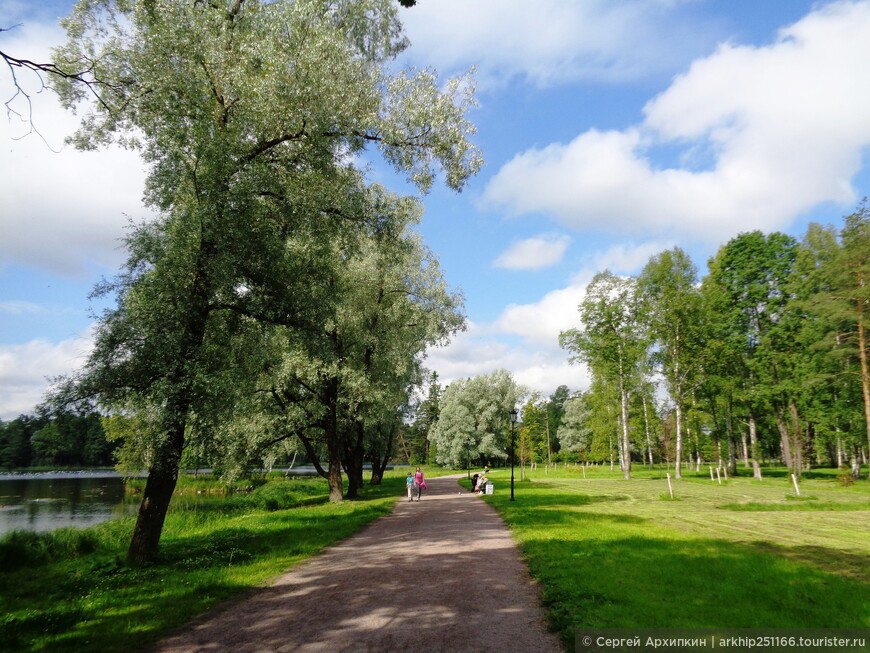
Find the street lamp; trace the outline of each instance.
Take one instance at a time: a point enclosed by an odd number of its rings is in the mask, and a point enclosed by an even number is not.
[[[466,438],[467,460],[467,477],[470,481],[470,449],[471,441],[469,437],[467,440]]]
[[[518,412],[517,412],[516,408],[512,408],[509,413],[511,426],[511,492],[510,501],[515,501],[514,492],[514,468],[515,446],[514,428],[517,421]]]

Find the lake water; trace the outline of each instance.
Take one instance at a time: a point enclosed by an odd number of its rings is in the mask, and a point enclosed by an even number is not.
[[[136,512],[141,497],[125,495],[124,479],[114,471],[93,471],[32,473],[28,474],[0,474],[0,536],[17,529],[39,532],[48,531],[67,526],[88,527],[118,517]]]

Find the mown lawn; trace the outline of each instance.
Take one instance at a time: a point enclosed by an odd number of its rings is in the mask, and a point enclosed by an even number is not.
[[[521,546],[532,573],[538,579],[551,623],[571,651],[578,628],[870,628],[870,484],[864,479],[844,488],[834,476],[803,479],[799,498],[786,475],[779,473],[761,482],[743,477],[711,482],[707,470],[673,482],[674,497],[671,501],[664,472],[637,472],[631,482],[601,467],[588,470],[584,479],[580,469],[527,470],[525,482],[516,470],[515,502],[509,502],[509,470],[493,472],[497,493],[486,498],[500,511]]]

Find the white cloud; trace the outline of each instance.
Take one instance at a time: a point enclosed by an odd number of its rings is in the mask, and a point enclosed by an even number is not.
[[[469,378],[501,369],[508,369],[516,382],[545,395],[551,394],[559,385],[566,385],[572,390],[586,389],[589,384],[588,374],[584,366],[570,365],[565,352],[556,347],[534,348],[515,346],[499,341],[496,334],[489,330],[477,329],[461,334],[446,347],[430,350],[425,366],[438,372],[441,385],[448,385],[458,379]]]
[[[540,269],[553,266],[560,263],[571,241],[570,237],[554,235],[540,235],[516,243],[498,257],[493,263],[494,267],[513,269]]]
[[[457,337],[446,347],[430,350],[426,364],[428,368],[436,370],[443,384],[448,384],[455,379],[468,378],[503,368],[509,370],[517,382],[548,396],[561,384],[573,390],[585,390],[589,384],[589,376],[584,366],[568,364],[568,353],[559,347],[558,340],[561,331],[580,326],[578,308],[583,299],[586,286],[594,274],[586,269],[574,275],[566,287],[546,293],[538,302],[508,306],[495,321],[489,324],[470,324],[469,329]]]
[[[616,3],[606,0],[587,0],[583,2],[506,0],[440,0],[436,2],[423,2],[401,14],[413,46],[408,56],[449,73],[475,64],[482,84],[504,84],[519,76],[540,87],[581,80],[620,81],[642,78],[652,73],[670,69],[684,59],[686,51],[696,51],[700,42],[707,38],[710,30],[681,20],[676,10],[682,3],[668,0],[642,2]]]
[[[592,275],[582,281],[581,274],[567,287],[549,292],[538,302],[520,305],[516,304],[508,305],[492,326],[499,332],[519,336],[527,342],[540,346],[558,347],[558,337],[560,332],[578,326],[578,308],[585,294],[585,287]]]
[[[7,264],[14,262],[69,276],[80,275],[93,264],[114,270],[123,259],[120,240],[130,217],[136,221],[149,214],[142,207],[142,193],[145,174],[143,164],[136,153],[115,147],[97,152],[79,152],[63,144],[64,137],[73,132],[77,124],[77,118],[62,110],[53,94],[47,90],[40,91],[39,80],[27,71],[18,71],[18,78],[31,98],[32,112],[24,96],[19,96],[12,105],[23,117],[0,120],[0,177],[3,200],[0,210],[0,260]],[[20,52],[35,60],[49,60],[49,45],[63,40],[59,28],[28,22],[4,37],[4,50],[16,53]],[[7,71],[0,74],[0,88],[10,89],[12,84]],[[30,117],[36,132],[30,132]]]
[[[666,237],[686,237],[715,244],[741,230],[785,228],[795,216],[823,202],[853,203],[857,198],[850,182],[861,166],[862,153],[870,143],[870,87],[866,83],[865,61],[870,60],[870,3],[839,3],[826,6],[781,31],[773,45],[762,47],[724,45],[707,58],[697,61],[666,90],[647,104],[643,124],[621,131],[587,131],[566,144],[558,143],[518,154],[492,178],[484,194],[489,204],[516,214],[547,212],[571,228],[604,230],[629,235],[653,230]],[[714,163],[702,171],[687,167],[661,167],[655,163],[658,147],[682,147],[689,157],[699,151],[711,153]]]
[[[79,337],[52,344],[44,340],[34,340],[21,345],[0,345],[0,419],[7,420],[13,419],[21,414],[31,414],[35,406],[41,402],[48,387],[47,378],[68,374],[82,366],[93,345],[91,329]]]
[[[48,310],[43,306],[33,302],[19,301],[0,301],[0,314],[15,315],[38,314],[44,314]]]
[[[667,243],[654,241],[636,245],[630,245],[622,244],[614,246],[607,250],[598,254],[594,258],[593,268],[598,271],[606,269],[618,274],[630,274],[638,272],[649,260],[653,256],[673,247],[673,243]]]

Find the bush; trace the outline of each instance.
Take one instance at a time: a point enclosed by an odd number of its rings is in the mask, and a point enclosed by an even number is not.
[[[26,565],[36,565],[48,562],[90,554],[97,550],[99,543],[98,537],[94,532],[72,528],[65,528],[47,533],[36,533],[25,531],[13,531],[0,540],[0,568],[12,569]]]

